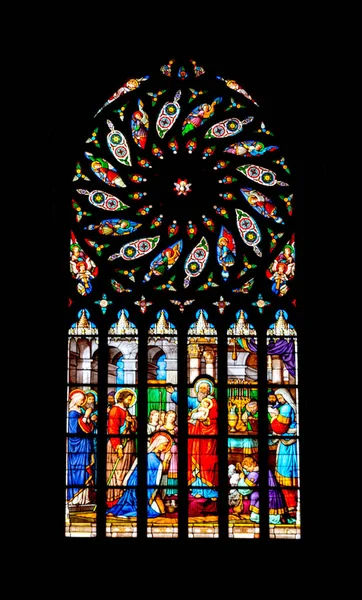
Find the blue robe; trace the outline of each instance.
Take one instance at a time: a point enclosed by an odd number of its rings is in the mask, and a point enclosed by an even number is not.
[[[294,437],[297,432],[297,427],[295,417],[295,413],[292,407],[287,403],[279,406],[279,412],[280,416],[290,421],[288,429],[285,433],[282,433],[277,450],[275,472],[278,482],[284,486],[291,486],[298,485],[298,466],[297,443],[296,439]],[[287,446],[283,441],[287,442]]]
[[[217,256],[219,263],[220,264],[229,267],[235,264],[235,257],[232,251],[226,246],[217,246]]]
[[[67,499],[70,500],[83,490],[85,486],[89,486],[93,481],[94,448],[93,443],[93,438],[82,429],[79,424],[79,419],[82,418],[82,414],[72,409],[69,413],[69,434],[79,434],[68,437],[68,482]]]
[[[137,502],[136,489],[138,477],[137,466],[136,466],[130,476],[127,483],[127,487],[115,506],[111,507],[106,513],[116,516],[125,517],[137,517]],[[162,474],[162,461],[155,453],[151,452],[148,455],[147,484],[148,487],[147,492],[148,503],[147,508],[147,517],[157,517],[161,515],[160,511],[154,502],[154,498],[159,486]]]

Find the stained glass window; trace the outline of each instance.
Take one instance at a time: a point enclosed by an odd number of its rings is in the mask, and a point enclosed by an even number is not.
[[[77,315],[77,321],[70,327],[68,337],[68,374],[67,413],[66,427],[67,431],[66,446],[66,535],[87,536],[96,536],[96,503],[97,467],[97,432],[98,398],[97,388],[98,378],[98,363],[97,356],[99,344],[98,331],[95,325],[90,319],[90,312],[83,308]],[[85,517],[85,522],[79,525],[80,515]]]
[[[137,506],[135,472],[137,459],[138,399],[138,330],[130,320],[128,311],[122,308],[117,315],[117,320],[110,328],[108,334],[108,379],[107,402],[107,426],[106,491],[107,521],[106,536],[119,537],[136,535],[137,529]],[[126,506],[120,506],[120,499],[127,496],[128,502]],[[114,517],[121,516],[121,522]]]
[[[287,155],[253,94],[237,73],[227,75],[193,59],[168,59],[144,72],[142,62],[96,110],[77,155],[70,183],[68,374],[66,404],[66,480],[65,537],[258,539],[262,538],[297,539],[301,536],[299,440],[300,403],[297,323],[298,243],[295,206],[298,202]]]

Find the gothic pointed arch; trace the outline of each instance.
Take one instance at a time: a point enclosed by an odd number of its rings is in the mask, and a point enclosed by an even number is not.
[[[145,69],[141,61],[133,73],[126,73],[94,112],[78,148],[69,183],[68,369],[65,537],[232,538],[301,538],[298,347],[298,229],[295,216],[299,202],[288,154],[259,98],[242,78],[242,68],[233,73],[192,58],[169,56]]]

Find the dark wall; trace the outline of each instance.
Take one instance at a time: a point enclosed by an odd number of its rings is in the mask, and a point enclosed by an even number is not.
[[[165,21],[159,14],[156,26],[142,21],[142,11],[128,19],[120,17],[119,26],[113,13],[95,13],[90,23],[83,24],[80,15],[68,20],[66,28],[46,31],[38,67],[41,83],[39,123],[43,148],[40,157],[42,175],[37,184],[43,190],[40,194],[47,208],[45,213],[40,210],[40,233],[51,249],[45,258],[49,263],[41,279],[46,281],[44,293],[47,299],[44,321],[52,324],[44,333],[45,373],[47,406],[42,425],[49,433],[49,439],[42,439],[47,471],[44,487],[51,486],[53,502],[36,503],[46,540],[69,553],[69,545],[63,549],[61,538],[64,510],[62,464],[64,443],[60,433],[55,441],[50,432],[60,431],[56,424],[57,407],[49,401],[49,391],[55,387],[64,366],[66,344],[62,336],[65,324],[65,301],[62,282],[68,277],[68,236],[67,219],[70,201],[70,185],[78,152],[88,133],[94,114],[107,98],[129,78],[146,74],[149,66],[165,64],[170,58],[182,55],[196,60],[199,65],[210,66],[222,75],[238,81],[260,103],[265,122],[277,136],[294,177],[299,233],[304,245],[298,249],[300,277],[304,281],[301,302],[305,326],[304,339],[315,339],[315,331],[323,306],[318,291],[323,275],[315,260],[315,246],[320,238],[319,204],[326,174],[326,156],[316,152],[323,139],[324,84],[323,73],[324,54],[315,39],[313,28],[298,27],[297,18],[284,21],[263,19],[263,14],[250,16],[240,8],[208,16],[212,24],[204,23],[203,14],[207,7],[195,6],[195,12],[186,14],[176,25],[167,10]],[[314,506],[312,502],[313,480],[309,479],[306,501],[308,539],[315,538]],[[307,387],[319,385],[318,362],[311,360]],[[307,397],[305,401],[311,413],[318,398]],[[82,542],[75,542],[78,552],[83,553]]]

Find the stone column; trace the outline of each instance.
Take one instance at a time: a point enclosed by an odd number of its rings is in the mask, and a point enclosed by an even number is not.
[[[288,385],[289,383],[290,375],[288,371],[284,366],[283,368],[283,381],[285,385]]]
[[[192,383],[196,377],[200,374],[201,352],[200,347],[196,344],[188,344],[188,353],[190,358],[189,377],[189,382]]]
[[[247,367],[246,362],[249,353],[245,352],[238,352],[236,361],[232,361],[230,353],[228,353],[228,378],[232,379],[236,378],[240,381],[246,381],[246,371]]]
[[[272,356],[269,354],[267,354],[267,378],[268,382],[272,381]]]
[[[78,373],[77,377],[78,381],[78,384],[82,385],[83,384],[90,384],[91,382],[91,371],[92,367],[93,359],[89,359],[83,358],[78,363],[77,367]]]
[[[137,359],[133,358],[132,359],[128,358],[124,358],[124,384],[130,385],[134,386],[136,383],[136,377]]]
[[[168,382],[176,385],[177,383],[177,358],[166,358],[166,374],[167,380]]]
[[[168,382],[176,385],[178,380],[177,379],[177,372],[178,368],[177,359],[177,344],[173,338],[166,338],[162,344],[159,344],[165,354],[166,372],[166,377]]]
[[[111,385],[115,385],[116,383],[117,366],[111,363],[109,363],[108,366],[108,384]]]
[[[272,380],[273,384],[283,384],[283,362],[279,356],[273,356],[272,363],[273,367],[272,376]]]
[[[203,355],[205,359],[206,365],[206,374],[214,378],[215,378],[215,365],[216,353],[211,349],[209,349],[204,351]]]

